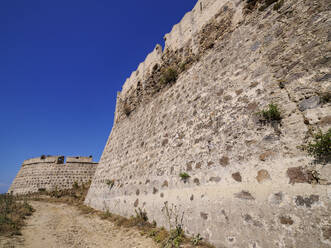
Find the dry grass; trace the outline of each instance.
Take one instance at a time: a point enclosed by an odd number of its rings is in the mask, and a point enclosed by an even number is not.
[[[26,201],[21,198],[17,197],[7,194],[1,194],[0,197],[0,236],[5,236],[20,235],[20,230],[25,224],[25,217],[32,214],[34,210]]]

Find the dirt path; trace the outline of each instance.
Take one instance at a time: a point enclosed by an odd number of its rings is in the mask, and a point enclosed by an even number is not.
[[[105,220],[101,220],[97,215],[83,215],[74,207],[63,204],[58,204],[42,202],[30,202],[36,211],[27,221],[27,226],[22,229],[22,236],[19,241],[24,243],[19,246],[16,239],[14,247],[9,245],[7,247],[46,248],[100,248],[153,248],[158,246],[152,240],[140,235],[139,231],[133,229],[121,228],[117,227],[112,223]]]

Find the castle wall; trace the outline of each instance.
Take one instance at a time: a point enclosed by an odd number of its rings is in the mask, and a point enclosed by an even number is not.
[[[36,158],[34,158],[28,159],[23,162],[23,166],[26,165],[34,164],[39,163],[58,163],[59,160],[62,161],[63,156],[44,156],[43,154],[43,156]]]
[[[66,163],[93,163],[93,158],[92,156],[88,157],[82,157],[78,156],[76,157],[67,157],[66,159]]]
[[[189,43],[193,51],[197,52],[198,46],[194,37],[195,34],[212,18],[217,14],[228,1],[226,0],[199,0],[191,12],[187,13],[178,24],[174,25],[171,31],[164,36],[165,42],[165,51],[176,51],[181,49]],[[144,61],[140,63],[136,71],[133,71],[130,76],[123,85],[121,95],[123,99],[127,96],[129,91],[136,89],[138,82],[143,82],[152,71],[155,64],[162,64],[162,57],[163,53],[161,45],[158,44],[152,52],[148,55]]]
[[[169,33],[164,36],[165,40],[165,50],[169,49],[175,51],[181,49],[189,40],[193,38],[196,32],[201,30],[202,27],[209,22],[211,18],[215,16],[225,4],[230,1],[224,0],[199,0],[191,12],[186,13],[182,19],[178,24],[174,25],[170,33]],[[193,40],[192,47],[194,49],[195,45]]]
[[[296,0],[285,2],[279,13],[270,8],[263,12],[255,12],[248,16],[241,16],[241,21],[220,39],[188,70],[179,75],[176,83],[153,97],[150,101],[140,105],[128,115],[115,121],[85,202],[89,206],[129,217],[135,213],[135,209],[140,208],[146,211],[150,221],[155,220],[159,226],[168,226],[164,210],[165,204],[179,215],[184,212],[183,227],[188,235],[200,234],[218,247],[275,247],[328,248],[331,244],[331,221],[329,217],[331,208],[331,166],[314,161],[300,147],[311,141],[311,134],[319,129],[326,131],[331,127],[331,103],[322,101],[317,93],[331,92],[330,71],[330,61],[324,58],[330,52],[327,20],[331,18],[327,0],[316,2]],[[271,103],[278,104],[282,117],[282,122],[265,123],[256,114]],[[232,10],[237,13],[243,7],[243,3],[237,6],[230,4],[222,5],[223,1],[209,1],[210,6],[217,3],[223,10],[221,16]],[[168,37],[166,47],[180,47],[179,39],[170,36],[183,32],[176,26]],[[184,181],[179,175],[184,172],[191,176]],[[107,184],[107,180],[114,180],[115,184],[112,188]],[[187,14],[184,21],[191,19]],[[200,18],[202,23],[207,17]]]
[[[126,81],[122,87],[122,90],[121,95],[125,96],[130,89],[136,89],[138,82],[143,82],[147,75],[151,73],[152,71],[153,66],[158,63],[161,63],[162,49],[161,45],[156,45],[155,49],[147,56],[144,62],[140,63],[136,71],[132,72],[131,75]]]
[[[92,179],[97,167],[97,163],[93,162],[91,157],[67,157],[67,163],[63,164],[64,156],[52,156],[50,157],[29,159],[24,161],[21,168],[9,189],[7,193],[20,194],[24,194],[38,192],[38,190],[47,190],[49,191],[57,189],[67,189],[72,187],[74,183],[83,184],[81,183],[86,183]]]

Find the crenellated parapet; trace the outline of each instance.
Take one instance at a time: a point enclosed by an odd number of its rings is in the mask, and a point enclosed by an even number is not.
[[[162,58],[162,46],[158,44],[157,44],[153,51],[149,54],[147,56],[144,62],[140,63],[136,71],[132,72],[130,77],[127,79],[122,87],[122,91],[121,93],[123,96],[126,95],[129,90],[137,87],[138,82],[144,82],[144,81],[149,74],[152,73],[152,69],[155,65],[159,63],[160,65]]]
[[[78,156],[76,157],[67,157],[66,159],[66,163],[95,163],[93,162],[93,158],[92,156],[86,157]]]
[[[64,162],[64,156],[48,156],[42,155],[42,156],[35,158],[28,159],[23,162],[22,166],[34,164],[43,163],[52,163],[63,164]]]
[[[170,33],[164,35],[165,43],[164,51],[159,43],[152,52],[148,54],[144,62],[140,63],[136,71],[132,72],[130,77],[125,82],[121,91],[118,95],[116,112],[115,114],[117,122],[134,112],[141,104],[150,101],[158,93],[174,84],[179,76],[190,68],[204,54],[213,47],[214,42],[220,38],[238,22],[240,18],[237,17],[241,15],[241,9],[236,7],[232,1],[220,0],[199,0],[193,10],[187,13],[179,23],[174,26]]]
[[[190,44],[193,50],[197,53],[198,40],[194,40],[195,34],[201,30],[211,19],[217,15],[222,8],[227,4],[231,3],[227,0],[199,0],[191,11],[185,14],[181,21],[178,24],[174,25],[170,33],[169,33],[164,36],[165,42],[165,51],[168,50],[176,51],[182,48],[191,40]]]

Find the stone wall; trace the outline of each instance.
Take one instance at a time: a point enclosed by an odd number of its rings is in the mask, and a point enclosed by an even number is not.
[[[169,33],[164,36],[165,42],[165,50],[169,49],[174,51],[178,50],[182,48],[189,42],[193,50],[196,50],[198,40],[194,39],[194,35],[201,30],[203,26],[209,22],[211,18],[215,16],[229,1],[225,0],[199,0],[196,4],[192,11],[186,13],[182,19],[178,24],[174,25],[170,33]]]
[[[157,44],[155,48],[138,67],[136,71],[132,72],[129,78],[125,82],[119,97],[123,100],[136,95],[135,94],[138,88],[145,91],[145,88],[149,87],[150,82],[147,80],[156,69],[157,67],[168,66],[167,60],[169,53],[176,51],[177,52],[182,53],[185,48],[189,48],[191,54],[199,54],[200,41],[198,33],[201,32],[203,26],[209,22],[213,18],[218,15],[227,1],[225,0],[199,0],[192,11],[187,13],[180,22],[173,27],[170,33],[169,33],[164,36],[165,44],[165,48],[163,52],[161,45]],[[234,26],[237,22],[237,18],[233,18]]]
[[[29,159],[24,161],[21,168],[8,191],[8,193],[19,194],[24,194],[36,192],[40,190],[47,190],[49,191],[57,189],[64,189],[71,188],[74,183],[83,184],[81,183],[86,183],[91,180],[96,170],[98,163],[93,162],[92,157],[68,157],[65,164],[65,156],[40,156],[42,157]]]
[[[312,139],[312,135],[319,129],[326,131],[331,127],[331,104],[320,96],[331,93],[330,70],[330,9],[328,0],[310,1],[300,0],[286,1],[276,12],[272,5],[262,11],[255,10],[242,15],[245,1],[228,2],[209,0],[207,6],[216,6],[208,20],[207,15],[195,26],[202,30],[196,30],[200,40],[210,42],[188,69],[180,73],[175,83],[159,89],[149,100],[136,105],[128,115],[120,113],[120,107],[116,108],[116,119],[85,202],[89,206],[129,217],[134,214],[137,207],[146,211],[150,221],[155,220],[158,225],[167,227],[167,219],[164,213],[164,205],[175,208],[178,214],[184,213],[184,229],[188,235],[200,234],[218,247],[261,247],[276,248],[280,247],[325,248],[331,245],[330,201],[331,197],[331,166],[329,161],[324,164],[313,160],[302,148]],[[278,104],[283,120],[269,123],[259,117],[258,112],[266,108],[271,103]],[[180,43],[173,33],[181,33],[179,24],[167,37],[166,46],[176,50]],[[118,105],[128,94],[121,92],[118,98]],[[179,175],[185,172],[191,177],[184,181]],[[131,88],[131,94],[138,96],[140,91]],[[106,184],[110,179],[115,181],[114,186]],[[188,14],[183,19],[186,24],[190,18]],[[176,56],[180,49],[168,54]],[[193,12],[199,11],[199,1]],[[225,22],[228,27],[220,29]],[[220,30],[220,35],[212,36]]]

